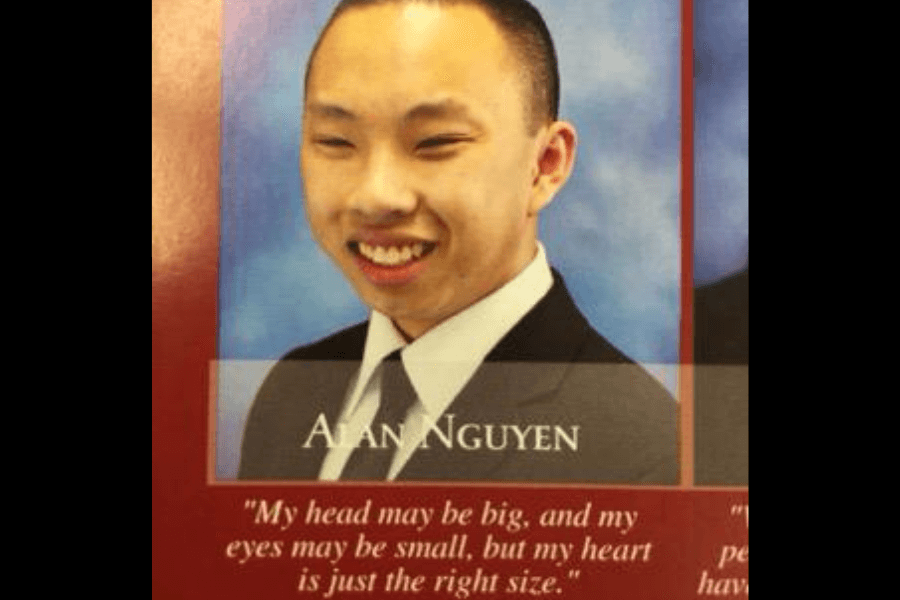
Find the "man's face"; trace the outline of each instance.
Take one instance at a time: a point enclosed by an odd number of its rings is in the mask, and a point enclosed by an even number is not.
[[[343,271],[365,303],[389,316],[413,338],[499,288],[525,267],[535,254],[536,213],[534,184],[540,148],[539,134],[530,135],[521,68],[495,24],[478,8],[462,5],[440,7],[415,4],[387,4],[350,10],[337,19],[322,41],[312,65],[307,88],[301,157],[307,212],[315,238]]]

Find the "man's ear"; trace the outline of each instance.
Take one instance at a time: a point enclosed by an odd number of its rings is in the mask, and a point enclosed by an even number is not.
[[[549,126],[546,132],[539,136],[542,141],[537,156],[535,174],[532,187],[532,198],[529,207],[529,215],[535,215],[552,200],[557,191],[565,184],[573,168],[577,143],[577,134],[573,125],[563,121],[556,121]]]

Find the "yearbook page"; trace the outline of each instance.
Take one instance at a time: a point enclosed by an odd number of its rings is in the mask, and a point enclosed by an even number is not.
[[[279,0],[172,2],[153,4],[153,593],[156,598],[479,598],[514,597],[670,599],[749,595],[747,113],[747,3],[704,0],[360,1]]]

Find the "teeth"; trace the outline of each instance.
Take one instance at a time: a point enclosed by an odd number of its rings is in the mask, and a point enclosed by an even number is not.
[[[420,242],[400,247],[393,246],[389,247],[375,246],[360,242],[358,245],[359,251],[363,256],[378,264],[394,266],[408,262],[415,258],[421,257],[424,252],[424,243]]]

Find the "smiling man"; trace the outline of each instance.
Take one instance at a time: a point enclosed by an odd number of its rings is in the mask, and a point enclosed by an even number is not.
[[[286,355],[270,373],[256,397],[245,431],[239,477],[253,479],[448,479],[676,483],[676,403],[655,380],[595,332],[579,312],[537,240],[538,216],[569,178],[575,157],[576,133],[572,124],[558,120],[559,82],[553,43],[539,12],[523,0],[353,0],[340,2],[320,37],[307,66],[301,157],[307,215],[315,237],[372,311],[369,321]]]

